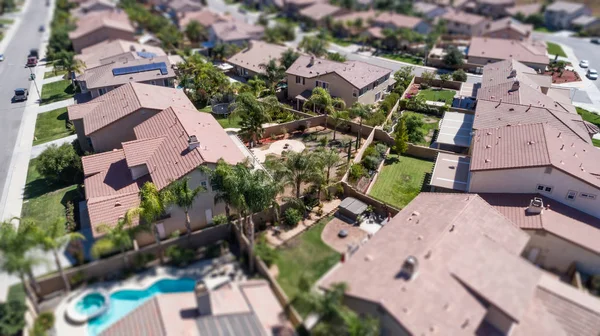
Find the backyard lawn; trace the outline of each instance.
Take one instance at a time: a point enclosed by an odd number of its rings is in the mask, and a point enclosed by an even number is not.
[[[562,57],[566,57],[566,55],[562,48],[557,44],[551,42],[547,42],[547,50],[550,55],[553,56],[557,55]]]
[[[433,166],[433,162],[406,156],[399,157],[396,155],[389,155],[375,184],[370,192],[370,196],[376,198],[400,209],[404,207],[418,195],[421,190],[422,184],[426,173],[431,173]]]
[[[49,78],[55,77],[58,76],[63,76],[68,72],[65,70],[58,70],[56,71],[51,71],[45,72],[44,77],[44,79]]]
[[[594,146],[599,147],[600,147],[600,140],[596,139],[592,139],[592,142]]]
[[[61,81],[45,84],[43,85],[41,95],[42,101],[41,105],[47,104],[71,98],[75,95],[76,91],[75,87],[71,85],[71,80],[61,80]]]
[[[444,101],[448,105],[452,105],[452,101],[457,91],[451,90],[439,89],[435,89],[431,88],[433,89],[420,90],[417,96],[421,96],[427,101]]]
[[[385,58],[393,60],[412,64],[417,65],[422,65],[423,63],[422,59],[416,57],[399,55],[395,54],[382,54],[378,56]]]
[[[229,128],[240,128],[241,117],[234,117],[230,118],[224,117],[218,117],[214,116],[218,122],[224,129]],[[212,109],[211,106],[207,106],[199,110],[200,112],[211,113]]]
[[[297,237],[287,243],[285,247],[279,249],[278,258],[276,262],[279,270],[278,282],[293,303],[296,298],[296,303],[299,294],[298,281],[303,275],[309,282],[311,286],[332,267],[340,260],[340,255],[324,243],[321,239],[321,234],[325,226],[333,217],[325,217],[312,227]],[[296,309],[304,316],[308,313],[301,304],[295,304]]]
[[[74,133],[69,129],[67,124],[68,120],[67,107],[58,109],[43,113],[38,114],[35,129],[33,144],[34,146],[43,143],[62,138]]]

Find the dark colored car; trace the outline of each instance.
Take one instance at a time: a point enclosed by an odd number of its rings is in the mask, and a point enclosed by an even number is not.
[[[17,102],[20,101],[26,101],[28,98],[28,90],[23,88],[18,88],[14,90],[14,94],[13,101]]]
[[[600,39],[596,38],[592,38],[594,39],[591,39],[591,43],[598,44],[600,44]]]
[[[44,25],[40,25],[39,28],[39,32],[44,32],[45,30],[45,29]]]

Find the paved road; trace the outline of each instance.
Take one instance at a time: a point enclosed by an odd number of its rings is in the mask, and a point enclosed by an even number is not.
[[[21,17],[21,22],[12,39],[4,51],[5,61],[0,64],[0,118],[0,196],[3,192],[8,178],[9,166],[26,104],[34,104],[34,101],[11,103],[14,89],[18,87],[29,88],[30,84],[28,77],[31,71],[24,66],[29,50],[33,48],[38,48],[44,35],[38,31],[39,25],[46,22],[49,8],[32,2],[25,10]]]

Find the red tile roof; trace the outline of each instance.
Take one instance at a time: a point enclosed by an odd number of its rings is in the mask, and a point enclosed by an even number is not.
[[[520,41],[505,39],[481,37],[472,37],[468,52],[468,57],[475,57],[486,58],[494,60],[503,60],[514,59],[522,62],[540,64],[549,64],[549,59],[545,43],[538,41]]]
[[[529,36],[533,30],[533,25],[528,24],[524,24],[519,21],[515,19],[510,17],[505,17],[507,18],[502,18],[494,21],[488,24],[485,29],[484,34],[490,34],[504,29],[509,28],[516,31],[520,34],[527,36]]]
[[[444,20],[451,22],[457,22],[463,24],[470,25],[470,26],[479,24],[488,19],[483,16],[478,15],[456,10],[450,10],[440,17]]]
[[[127,14],[118,8],[117,10],[111,10],[95,12],[90,13],[81,17],[77,21],[77,28],[73,31],[69,33],[69,39],[76,39],[84,36],[94,31],[105,28],[111,28],[133,33],[134,32],[134,28],[129,21]]]
[[[148,158],[153,155],[157,148],[161,145],[165,138],[163,137],[156,138],[137,140],[122,143],[123,149],[125,153],[126,162],[128,167],[132,167],[140,165],[145,163]]]
[[[222,21],[227,21],[231,19],[230,17],[213,12],[208,9],[203,9],[199,11],[187,12],[182,13],[182,15],[179,20],[180,27],[185,28],[191,21],[196,21],[206,28],[210,26],[214,23]]]
[[[421,18],[409,16],[404,15],[391,12],[383,12],[374,19],[374,22],[384,25],[392,25],[397,28],[402,28],[415,29],[419,24],[423,22]]]

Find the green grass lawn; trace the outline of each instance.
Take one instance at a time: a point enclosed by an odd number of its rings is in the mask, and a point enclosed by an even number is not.
[[[44,77],[44,79],[49,78],[55,77],[58,76],[63,76],[68,72],[64,70],[58,70],[56,71],[51,71],[45,72]]]
[[[423,63],[422,59],[410,56],[406,56],[393,54],[383,54],[378,56],[393,60],[412,64],[417,65],[422,65]]]
[[[551,42],[547,42],[547,50],[550,55],[553,56],[557,55],[562,57],[566,57],[566,55],[562,48],[557,44]]]
[[[452,105],[452,101],[457,91],[452,90],[436,89],[427,89],[425,90],[420,90],[417,96],[423,96],[425,100],[430,101],[445,101],[447,105]]]
[[[286,24],[292,24],[290,25],[298,26],[298,22],[297,22],[290,18],[284,17],[277,17],[274,19],[277,23]]]
[[[58,109],[43,113],[38,114],[35,129],[33,144],[34,146],[40,144],[65,137],[74,133],[67,127],[68,118],[67,107]]]
[[[533,30],[535,31],[545,33],[551,33],[552,31],[547,28],[542,26],[543,27],[538,27]]]
[[[291,241],[287,243],[287,246],[279,249],[279,255],[276,263],[279,270],[278,282],[291,301],[298,303],[297,297],[299,293],[298,284],[299,279],[304,276],[312,285],[332,267],[340,260],[340,255],[324,243],[321,239],[321,234],[325,226],[333,217],[325,217],[312,227]],[[294,305],[301,315],[305,315],[309,312],[299,304]]]
[[[8,289],[7,297],[6,302],[13,301],[25,302],[26,294],[24,289],[21,283],[18,283],[11,285]]]
[[[399,208],[403,208],[419,194],[426,173],[432,173],[433,162],[406,156],[399,157],[396,155],[389,155],[375,184],[370,193],[371,196]]]
[[[592,142],[594,146],[599,147],[600,147],[600,140],[596,139],[592,139]]]
[[[47,104],[60,101],[71,98],[75,95],[76,91],[75,87],[72,86],[70,80],[61,80],[61,81],[45,84],[43,85],[41,95],[42,101],[41,105]]]
[[[230,118],[222,117],[216,117],[215,115],[215,117],[219,123],[224,129],[227,128],[240,128],[240,126],[241,118],[237,117]],[[212,109],[211,110],[211,106],[207,106],[199,110],[200,112],[211,113]]]
[[[0,24],[4,25],[8,25],[13,23],[14,21],[11,19],[0,19]]]
[[[405,111],[402,116],[417,115],[421,117],[424,123],[422,127],[420,128],[425,137],[424,141],[415,144],[425,146],[429,146],[431,139],[432,135],[433,137],[434,130],[438,129],[439,122],[440,118],[431,115],[427,115],[415,112]]]
[[[582,118],[584,120],[591,123],[596,125],[596,126],[600,127],[600,115],[587,110],[579,107],[576,107],[577,112]]]

